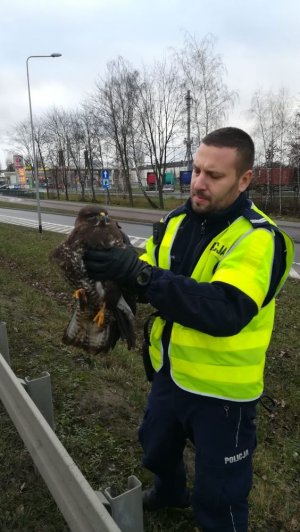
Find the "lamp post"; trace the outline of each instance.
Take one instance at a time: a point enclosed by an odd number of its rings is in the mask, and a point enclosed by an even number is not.
[[[53,53],[49,55],[32,55],[27,57],[26,61],[27,77],[28,91],[29,105],[30,115],[31,129],[32,143],[34,166],[34,173],[36,192],[37,209],[38,219],[38,224],[39,232],[42,233],[41,209],[40,208],[39,186],[38,173],[36,152],[35,147],[35,143],[33,122],[32,111],[31,98],[29,76],[29,72],[28,63],[31,58],[36,58],[53,57],[51,58],[61,57],[62,54],[58,53]]]

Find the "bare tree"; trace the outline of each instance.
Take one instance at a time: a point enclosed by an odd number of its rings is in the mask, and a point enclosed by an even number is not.
[[[282,183],[283,167],[287,159],[287,143],[288,131],[289,125],[291,121],[291,109],[290,105],[291,103],[289,94],[286,88],[281,87],[277,95],[277,106],[276,110],[277,120],[277,124],[279,139],[280,166],[279,183],[279,213],[281,216],[282,210]]]
[[[260,89],[255,92],[252,99],[250,111],[250,116],[253,118],[254,124],[253,134],[256,140],[256,144],[262,151],[264,155],[264,162],[267,172],[267,182],[265,203],[266,207],[274,190],[271,186],[271,174],[272,168],[276,166],[280,168],[278,189],[279,205],[279,213],[281,213],[282,207],[282,170],[287,158],[287,141],[288,125],[290,121],[290,100],[286,88],[281,88],[275,95],[272,91],[265,92]]]
[[[68,175],[70,167],[69,162],[69,150],[68,150],[71,115],[72,114],[60,109],[55,108],[47,114],[47,126],[48,138],[51,144],[51,150],[52,154],[51,158],[55,169],[55,177],[57,189],[57,195],[59,196],[60,181],[62,182],[65,193],[65,199],[69,201],[69,191],[68,193],[69,186]]]
[[[102,122],[95,113],[92,107],[86,102],[81,105],[83,106],[79,115],[79,119],[81,123],[85,148],[84,152],[85,156],[85,165],[90,179],[93,201],[96,201],[95,184],[95,165],[99,168],[103,168],[103,145],[104,135]]]
[[[35,122],[35,138],[37,154],[38,167],[42,167],[43,171],[44,178],[44,182],[46,186],[47,197],[49,197],[49,187],[47,171],[48,142],[48,137],[45,118],[44,116],[38,118]]]
[[[18,123],[13,127],[12,140],[14,144],[16,151],[21,155],[33,166],[32,141],[31,131],[31,127],[29,119]]]
[[[32,180],[34,177],[34,165],[33,154],[32,137],[30,121],[26,120],[19,123],[14,127],[13,140],[16,146],[16,152],[24,156],[23,158],[31,168],[32,176]],[[47,149],[47,139],[45,127],[45,121],[42,116],[35,119],[34,130],[34,139],[36,148],[37,162],[38,167],[37,170],[37,174],[40,167],[43,169],[44,178],[47,188],[47,194],[49,197],[46,167],[46,160],[45,160]]]
[[[75,112],[69,117],[69,121],[66,138],[67,138],[67,151],[69,155],[71,163],[72,163],[76,170],[76,182],[79,182],[81,193],[80,201],[86,201],[85,192],[88,175],[88,168],[87,168],[85,151],[86,141],[84,127],[81,118],[80,112]]]
[[[250,111],[250,115],[254,121],[253,135],[256,140],[256,144],[262,150],[264,163],[267,170],[267,182],[265,202],[265,207],[267,207],[270,199],[271,189],[270,184],[271,180],[270,176],[271,174],[271,170],[277,149],[277,146],[275,142],[276,134],[275,111],[274,107],[275,107],[273,98],[266,94],[260,89],[255,92],[252,98]]]
[[[74,167],[76,172],[75,185],[77,185],[77,178],[81,189],[81,200],[85,201],[85,195],[86,185],[89,177],[92,190],[93,200],[96,201],[94,185],[94,159],[99,146],[96,142],[95,137],[94,116],[88,108],[82,107],[79,111],[67,112],[55,109],[48,116],[48,128],[50,141],[52,141],[52,145],[57,153],[56,165],[61,176],[65,191],[66,199],[68,199],[68,191],[71,184],[71,166]],[[99,151],[97,155],[99,159]]]
[[[136,173],[138,183],[143,194],[145,198],[149,204],[152,208],[158,208],[158,206],[151,198],[148,194],[143,183],[141,168],[144,164],[145,156],[144,148],[142,140],[136,136],[136,132],[141,131],[140,128],[132,132],[131,138],[132,150],[132,158],[134,165]]]
[[[228,110],[232,107],[237,99],[237,92],[230,90],[224,81],[226,70],[220,55],[215,52],[215,48],[216,38],[211,34],[206,35],[202,40],[198,41],[196,37],[188,33],[185,34],[184,47],[179,51],[175,51],[175,56],[180,67],[183,86],[187,89],[191,91],[192,101],[191,126],[192,134],[197,145],[199,144],[202,138],[211,130],[221,126],[227,115]]]
[[[296,170],[296,182],[294,188],[297,200],[299,203],[300,195],[300,111],[298,107],[293,115],[288,133],[288,142],[287,140],[288,150],[289,164],[293,166]]]
[[[132,162],[131,154],[130,150],[131,144],[130,140],[132,132],[138,93],[138,81],[139,75],[138,71],[133,69],[121,56],[118,59],[107,64],[107,71],[105,79],[96,83],[96,91],[92,98],[95,112],[101,120],[107,137],[114,143],[117,155],[121,165],[124,177],[125,186],[128,193],[130,205],[133,206],[133,199],[132,188],[130,177]]]
[[[153,169],[156,173],[159,198],[159,207],[164,209],[163,192],[164,177],[167,167],[169,146],[173,141],[181,133],[182,116],[184,105],[184,100],[179,80],[175,63],[170,61],[156,62],[152,68],[144,71],[143,83],[140,84],[139,91],[140,95],[139,102],[139,116],[142,129],[142,138]]]
[[[29,164],[31,168],[32,180],[34,176],[33,171],[34,165],[32,145],[32,140],[31,127],[29,119],[23,121],[16,124],[13,128],[11,136],[12,140],[15,150],[18,154],[22,155],[24,160]]]

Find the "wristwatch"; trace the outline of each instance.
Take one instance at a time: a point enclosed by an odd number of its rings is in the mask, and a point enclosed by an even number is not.
[[[152,266],[148,265],[146,265],[138,274],[136,278],[136,282],[138,286],[145,287],[150,283],[152,272]]]

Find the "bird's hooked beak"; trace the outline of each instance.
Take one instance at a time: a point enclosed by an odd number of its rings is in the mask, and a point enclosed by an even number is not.
[[[106,225],[108,224],[110,220],[108,215],[105,212],[101,211],[99,213],[99,220],[97,225]]]

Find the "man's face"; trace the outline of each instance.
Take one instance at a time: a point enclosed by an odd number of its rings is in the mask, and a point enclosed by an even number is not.
[[[190,191],[192,207],[195,212],[200,214],[220,211],[230,206],[247,187],[251,180],[252,172],[250,169],[239,177],[237,175],[237,152],[235,148],[210,146],[201,143],[195,155],[192,174]]]

